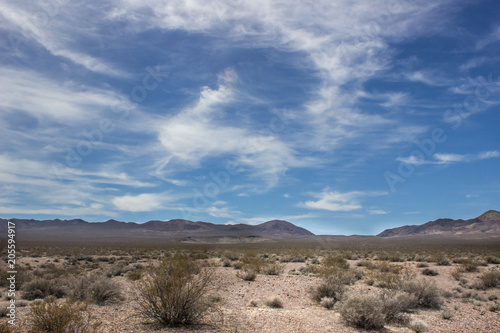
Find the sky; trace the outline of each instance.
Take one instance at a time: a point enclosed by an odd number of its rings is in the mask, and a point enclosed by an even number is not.
[[[4,218],[65,219],[80,218],[94,222],[111,219],[140,222],[155,220],[185,219],[225,224],[256,224],[275,219],[284,219],[318,234],[376,234],[387,228],[445,218],[473,218],[491,209],[500,210],[500,3],[496,1],[410,0],[356,1],[348,0],[288,1],[260,0],[212,1],[190,0],[96,1],[82,2],[5,0],[0,5],[0,216]]]

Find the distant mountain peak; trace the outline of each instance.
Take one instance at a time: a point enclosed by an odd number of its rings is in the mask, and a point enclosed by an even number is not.
[[[385,230],[376,236],[383,237],[406,236],[423,236],[436,235],[449,236],[482,235],[500,235],[500,212],[494,210],[490,210],[475,218],[467,220],[458,219],[458,220],[443,218],[420,225],[409,225]]]

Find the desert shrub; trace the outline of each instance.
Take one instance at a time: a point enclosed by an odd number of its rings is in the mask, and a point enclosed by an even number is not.
[[[221,260],[221,266],[224,267],[232,267],[232,264],[231,260],[230,260],[226,258],[225,258]]]
[[[490,264],[500,264],[500,258],[489,256],[487,258],[486,256],[486,261]]]
[[[120,261],[110,267],[108,273],[107,271],[107,275],[108,277],[119,276],[123,275],[128,272],[134,269],[130,266],[128,266],[128,263],[124,261]]]
[[[385,321],[389,323],[398,323],[403,324],[407,322],[408,318],[403,315],[403,314],[416,307],[417,303],[417,298],[413,295],[406,292],[398,291],[397,292],[387,293],[383,295],[383,312]]]
[[[336,302],[337,301],[333,298],[329,297],[323,297],[320,302],[319,304],[323,307],[329,310],[333,308]]]
[[[270,263],[265,265],[264,265],[261,270],[262,273],[266,275],[280,275],[282,272],[283,274],[284,267],[285,266],[278,263]]]
[[[441,313],[441,317],[445,320],[450,320],[453,316],[453,312],[451,310],[447,309],[445,310]]]
[[[30,332],[37,333],[45,332],[50,333],[80,333],[95,332],[101,324],[93,319],[88,305],[84,303],[67,303],[69,302],[60,303],[56,302],[54,298],[48,298],[48,299],[32,307],[30,310],[32,321],[32,326]]]
[[[437,265],[442,266],[448,266],[452,263],[451,262],[445,255],[441,253],[441,254],[436,255],[433,259],[433,261],[435,261]]]
[[[417,300],[417,306],[423,308],[440,308],[442,301],[440,291],[434,283],[429,283],[428,281],[420,280],[410,280],[402,283],[399,289],[415,296]]]
[[[234,269],[238,270],[243,268],[243,263],[240,261],[236,261],[232,263],[232,265],[234,268]]]
[[[210,292],[212,293],[208,293],[206,299],[211,303],[218,303],[222,301],[222,299],[221,295],[215,292]]]
[[[252,255],[245,255],[242,259],[242,269],[252,270],[257,273],[260,273],[265,263],[263,258],[258,256]]]
[[[420,320],[416,319],[413,319],[408,326],[409,328],[413,330],[417,333],[422,333],[427,332],[428,328],[428,325],[424,322]]]
[[[354,271],[350,269],[345,269],[334,266],[324,267],[319,271],[319,275],[327,279],[333,279],[337,281],[342,284],[349,285],[353,284],[358,280],[362,278],[362,273],[358,270]]]
[[[464,269],[460,267],[456,267],[450,274],[454,279],[458,281],[461,280],[462,276],[464,272]]]
[[[427,268],[423,270],[422,271],[422,275],[431,276],[436,276],[440,274],[436,271],[432,269]]]
[[[38,298],[42,299],[49,296],[53,296],[57,298],[65,297],[66,293],[66,289],[62,281],[58,280],[50,280],[43,278],[36,278],[31,281],[25,284],[22,289],[21,298],[28,300],[33,300]]]
[[[283,303],[281,299],[278,297],[274,296],[266,299],[264,303],[267,306],[273,308],[283,308]]]
[[[2,302],[0,305],[0,318],[6,317],[9,312],[9,309],[7,307],[9,306],[10,302]]]
[[[346,288],[344,283],[333,277],[328,277],[330,278],[323,279],[322,283],[317,286],[310,289],[309,292],[312,300],[319,303],[322,299],[326,297],[334,299],[335,301],[339,301],[344,293]]]
[[[464,272],[476,272],[479,265],[479,262],[474,259],[469,258],[469,259],[464,260],[460,263],[460,267],[462,268]]]
[[[252,307],[256,307],[258,306],[258,302],[255,300],[251,300],[247,306]]]
[[[371,269],[373,269],[373,262],[371,260],[363,259],[364,260],[360,260],[356,265],[359,267],[365,267]]]
[[[299,271],[302,275],[317,274],[320,272],[320,267],[319,265],[311,264],[306,264],[306,266],[301,266],[299,269]]]
[[[97,274],[89,274],[72,279],[68,283],[70,292],[69,293],[70,299],[81,301],[88,301],[100,305],[104,304],[111,301],[118,301],[123,299],[120,285],[110,278]]]
[[[346,298],[339,303],[338,311],[343,319],[348,325],[368,329],[376,329],[384,327],[383,302],[378,296],[364,292],[355,292],[357,293],[352,293],[346,296]]]
[[[482,282],[486,288],[494,288],[498,286],[500,286],[500,271],[498,270],[487,270],[489,271],[484,271],[479,277],[479,278]]]
[[[172,326],[187,325],[195,323],[201,320],[213,306],[206,298],[213,275],[211,270],[207,268],[200,269],[195,261],[184,255],[176,255],[176,256],[163,259],[158,265],[151,265],[148,269],[148,275],[137,283],[137,295],[136,308],[138,316],[151,320],[163,326]]]
[[[421,262],[417,264],[416,267],[419,268],[426,268],[430,266],[428,264],[424,262]]]
[[[342,269],[348,269],[350,266],[348,262],[344,257],[337,255],[329,255],[323,260],[323,265],[325,268],[334,267]]]
[[[126,273],[127,278],[132,281],[136,281],[140,279],[141,278],[143,274],[143,270],[141,269],[135,269]]]
[[[6,321],[0,323],[0,333],[12,333],[17,332],[19,331]]]
[[[236,274],[237,276],[245,281],[254,281],[257,275],[254,270],[245,270],[241,271],[238,271]]]

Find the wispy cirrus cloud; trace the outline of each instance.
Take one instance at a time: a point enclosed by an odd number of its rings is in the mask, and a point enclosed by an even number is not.
[[[14,32],[22,35],[25,43],[34,41],[40,45],[55,56],[65,58],[91,71],[111,76],[126,77],[130,75],[124,71],[116,68],[105,61],[89,54],[83,48],[76,48],[72,41],[77,36],[81,39],[99,39],[101,35],[89,28],[89,20],[93,21],[94,26],[99,24],[99,20],[103,19],[101,10],[92,6],[84,8],[76,3],[66,2],[55,2],[47,3],[39,2],[24,6],[16,1],[4,1],[0,6],[0,15],[5,19],[0,27],[10,32]],[[103,40],[98,42],[103,46]],[[89,15],[83,16],[84,11]],[[74,29],[80,25],[80,29]],[[11,40],[16,38],[11,36]]]
[[[441,153],[437,153],[433,155],[433,159],[429,160],[423,159],[414,155],[407,157],[398,157],[397,160],[398,161],[413,165],[436,164],[446,165],[447,164],[471,162],[488,159],[500,157],[500,151],[487,151],[476,154],[461,154]]]

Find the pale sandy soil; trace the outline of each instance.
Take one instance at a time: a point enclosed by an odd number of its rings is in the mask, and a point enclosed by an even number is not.
[[[348,327],[343,323],[338,313],[334,310],[327,310],[312,302],[308,294],[308,289],[321,281],[315,276],[291,275],[287,273],[293,268],[297,269],[306,264],[302,263],[288,263],[283,274],[279,276],[258,275],[255,281],[248,282],[236,277],[234,267],[215,267],[215,291],[223,298],[218,306],[224,316],[213,314],[206,319],[206,324],[187,328],[166,328],[160,329],[145,323],[140,319],[133,317],[133,282],[124,277],[113,278],[122,284],[126,298],[125,302],[93,307],[95,317],[103,323],[103,332],[215,332],[360,332],[366,332],[364,330]],[[428,327],[427,332],[500,332],[500,313],[488,311],[489,301],[482,302],[470,299],[466,302],[457,297],[446,298],[442,310],[419,310],[411,314],[412,318],[418,319],[426,323]],[[432,278],[418,274],[418,278],[434,281],[441,289],[452,292],[453,288],[458,287],[458,282],[451,277],[452,266],[437,266],[429,264],[430,268],[434,269],[441,274]],[[283,301],[284,309],[272,309],[264,305],[264,300],[270,296],[278,296]],[[500,289],[491,289],[487,291],[478,291],[462,288],[463,292],[454,294],[458,296],[468,291],[474,292],[487,300],[490,295],[497,295],[500,299]],[[378,332],[415,332],[405,327],[387,326]],[[376,292],[378,288],[368,286],[362,281],[358,281],[352,288],[361,288],[368,291]],[[17,316],[26,320],[29,307],[18,308]],[[444,309],[450,310],[454,316],[448,320],[443,319],[441,314]],[[480,273],[467,273],[463,276],[471,281]],[[257,301],[258,307],[248,306],[251,300]],[[350,261],[352,267],[356,267],[356,261]],[[21,331],[27,332],[27,325]],[[39,262],[44,262],[44,258],[39,258]],[[415,268],[419,272],[423,269]],[[414,267],[417,263],[411,263]]]

